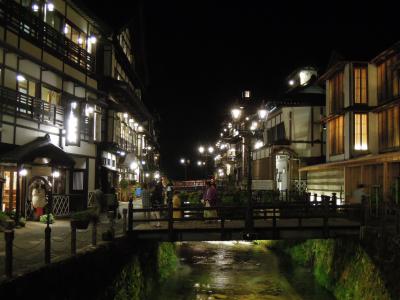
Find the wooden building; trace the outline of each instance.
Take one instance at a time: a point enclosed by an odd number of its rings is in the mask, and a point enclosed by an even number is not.
[[[324,161],[325,145],[325,133],[321,121],[324,115],[324,100],[325,90],[316,84],[317,72],[313,67],[306,67],[295,70],[287,78],[290,89],[275,100],[268,100],[269,115],[264,125],[264,133],[263,144],[258,145],[258,149],[253,152],[253,188],[261,190],[273,190],[288,191],[298,188],[299,178],[299,168]]]
[[[39,138],[46,136],[51,142],[73,159],[74,165],[70,168],[56,168],[41,157],[41,166],[34,161],[19,164],[8,162],[0,162],[0,178],[4,178],[3,192],[0,196],[0,210],[25,212],[23,208],[30,203],[29,184],[32,178],[39,176],[50,181],[57,175],[57,184],[53,185],[53,194],[58,195],[59,215],[68,215],[70,211],[85,208],[92,192],[101,183],[98,165],[107,165],[119,171],[117,157],[101,151],[104,142],[111,141],[116,143],[120,151],[140,153],[144,147],[152,148],[154,143],[151,117],[141,99],[142,87],[135,83],[129,83],[131,72],[120,67],[130,61],[129,68],[134,64],[133,50],[129,45],[133,38],[125,28],[115,32],[85,9],[77,1],[63,0],[46,1],[16,0],[0,0],[0,156],[14,149],[19,149]],[[128,124],[135,113],[142,116],[145,111],[145,117],[137,117],[136,132],[143,128],[142,143],[138,143],[139,138],[128,142],[126,137],[136,137],[130,129],[122,130],[121,119]],[[106,77],[114,80],[112,84],[105,84]],[[145,159],[139,154],[141,164],[145,164]],[[113,108],[126,105],[127,110]],[[120,100],[122,94],[125,102]]]
[[[331,66],[322,77],[321,81],[326,85],[326,108],[327,112],[325,120],[327,131],[327,142],[326,163],[300,168],[303,177],[307,182],[309,192],[320,195],[336,193],[346,202],[354,201],[352,194],[359,184],[365,185],[368,194],[378,194],[389,200],[396,198],[396,182],[400,174],[400,124],[399,113],[400,109],[399,86],[399,42],[370,61],[338,61]]]

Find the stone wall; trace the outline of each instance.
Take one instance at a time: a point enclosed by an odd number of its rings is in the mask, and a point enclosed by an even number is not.
[[[175,254],[173,244],[137,241],[127,238],[121,238],[112,243],[104,244],[95,249],[81,253],[74,257],[58,262],[53,263],[36,271],[5,282],[0,286],[0,295],[6,295],[11,299],[28,299],[32,298],[53,299],[128,299],[132,300],[140,299],[147,294],[158,281],[161,276],[166,277],[174,268],[174,264],[177,260]]]

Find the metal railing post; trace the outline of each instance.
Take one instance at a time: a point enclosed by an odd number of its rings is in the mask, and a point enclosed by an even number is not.
[[[114,239],[115,237],[115,224],[114,211],[110,211],[108,212],[108,216],[110,223],[110,229],[111,239]]]
[[[363,226],[367,226],[369,212],[368,201],[367,197],[364,195],[362,195],[361,204],[361,214],[362,212],[361,218],[361,222]]]
[[[92,224],[92,246],[96,246],[97,244],[97,221],[93,221]]]
[[[12,277],[13,269],[13,246],[14,234],[14,230],[12,229],[8,229],[4,231],[5,243],[5,272],[6,276],[10,278]]]
[[[273,228],[273,238],[276,239],[277,237],[277,228],[276,224],[277,226],[276,215],[276,209],[277,208],[273,207],[273,218],[272,220],[273,224],[272,222]]]
[[[71,224],[71,255],[76,255],[76,241],[77,243],[76,236],[76,225],[74,221],[72,221]]]
[[[336,212],[337,204],[337,198],[336,193],[332,193],[331,201],[333,210],[334,211]]]
[[[168,230],[169,240],[172,241],[173,239],[173,205],[172,201],[168,201]]]
[[[123,234],[125,235],[127,231],[127,213],[128,211],[125,207],[122,211],[123,217]]]
[[[45,263],[48,264],[51,262],[51,229],[49,225],[49,219],[46,227],[45,230]]]
[[[221,216],[221,240],[224,240],[225,238],[225,214],[223,213],[222,212],[220,218]]]
[[[132,232],[133,230],[133,199],[131,198],[129,199],[128,210],[128,232]]]

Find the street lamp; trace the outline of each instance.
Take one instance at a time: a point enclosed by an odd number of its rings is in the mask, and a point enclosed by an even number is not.
[[[213,146],[209,145],[205,147],[206,146],[201,145],[198,149],[198,150],[200,154],[201,155],[205,157],[205,162],[203,162],[203,165],[205,165],[204,174],[205,178],[207,176],[208,170],[208,158],[213,154],[215,150]]]
[[[185,174],[185,180],[187,180],[187,167],[190,163],[190,160],[189,159],[181,158],[180,160],[180,164],[184,166]]]
[[[246,227],[248,231],[252,231],[254,227],[254,223],[252,215],[253,214],[252,191],[252,145],[251,140],[264,130],[263,126],[259,126],[259,124],[263,125],[263,121],[267,120],[268,112],[265,107],[264,102],[256,113],[252,113],[245,117],[245,121],[243,122],[248,122],[250,126],[243,129],[241,120],[243,112],[243,108],[236,105],[231,110],[231,114],[234,124],[236,124],[236,129],[234,128],[233,136],[243,137],[247,152],[247,190],[248,194],[246,218]],[[254,146],[255,150],[260,148],[264,145],[261,141],[257,141]],[[258,121],[253,119],[258,116]],[[245,98],[250,98],[250,94],[247,95],[249,96]]]
[[[241,117],[242,111],[240,107],[234,107],[233,109],[232,107],[231,114],[234,121],[239,121]]]

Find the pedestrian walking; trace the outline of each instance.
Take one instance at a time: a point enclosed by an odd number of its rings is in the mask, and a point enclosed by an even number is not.
[[[176,209],[181,207],[181,203],[180,192],[176,191],[175,190],[174,195],[172,200],[173,206],[173,208]],[[182,211],[174,210],[173,213],[173,219],[181,219],[182,217]]]
[[[158,220],[157,221],[155,225],[151,224],[156,227],[160,227],[161,226],[160,223],[159,218],[160,220],[160,212],[158,209],[162,206],[163,200],[163,186],[161,181],[156,184],[153,192],[150,199],[152,209],[154,209],[156,210],[152,212],[152,216],[150,217],[153,217]]]
[[[215,207],[217,203],[217,192],[215,186],[210,183],[211,182],[206,182],[206,189],[202,201],[205,207],[207,208],[211,207]],[[208,210],[204,210],[204,218],[216,218],[217,216],[217,212],[216,210],[212,210],[206,209]],[[207,223],[211,222],[209,221],[211,220],[206,220]]]
[[[150,201],[151,194],[147,183],[143,183],[142,186],[141,197],[142,195],[142,208],[145,209],[150,209],[151,207],[151,199]],[[145,211],[144,214],[145,219],[149,220],[151,216],[150,215],[150,211]]]

